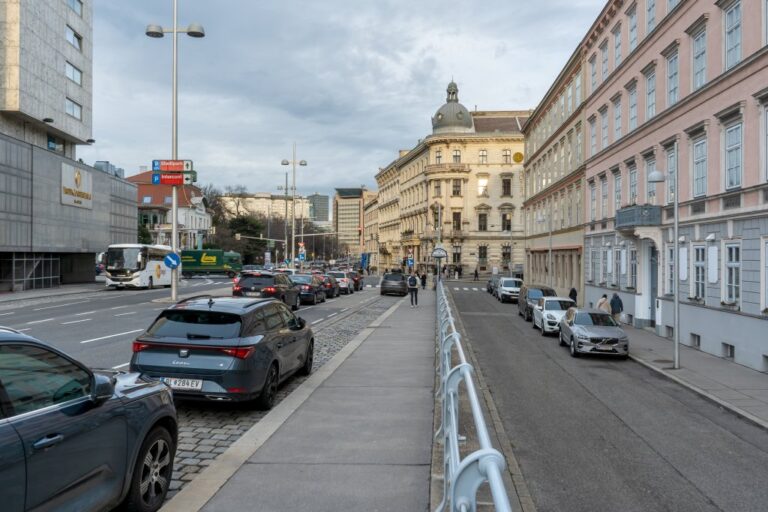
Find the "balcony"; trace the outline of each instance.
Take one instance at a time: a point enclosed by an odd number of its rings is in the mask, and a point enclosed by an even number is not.
[[[635,205],[620,209],[616,212],[615,229],[620,230],[630,230],[636,227],[651,226],[661,226],[661,206],[651,205]]]
[[[428,175],[444,173],[469,173],[470,169],[468,164],[456,163],[443,163],[439,164],[430,164],[425,167],[425,175]]]
[[[463,230],[457,229],[452,229],[449,233],[449,237],[452,239],[462,239],[466,237],[467,236],[467,232]]]

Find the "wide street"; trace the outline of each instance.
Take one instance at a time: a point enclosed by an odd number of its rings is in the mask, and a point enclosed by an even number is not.
[[[543,337],[517,314],[517,304],[502,304],[485,292],[485,283],[448,283],[462,322],[534,500],[537,511],[749,511],[766,510],[768,492],[768,432],[729,413],[671,381],[634,362],[593,357],[571,358],[567,349],[559,345],[557,336]]]

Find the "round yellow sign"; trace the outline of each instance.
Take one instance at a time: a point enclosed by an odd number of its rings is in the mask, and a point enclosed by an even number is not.
[[[156,267],[155,274],[158,279],[161,278],[162,273],[162,269],[160,264],[159,263]]]
[[[513,160],[515,163],[519,163],[523,161],[524,157],[523,153],[519,152],[515,152],[513,156]]]

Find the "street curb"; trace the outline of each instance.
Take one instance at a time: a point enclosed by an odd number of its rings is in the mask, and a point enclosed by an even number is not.
[[[636,362],[690,390],[698,394],[703,398],[710,401],[762,429],[768,430],[768,422],[761,419],[744,410],[737,407],[688,382],[672,374],[661,368],[655,366],[641,358],[633,355],[630,353],[629,358]]]
[[[363,330],[331,359],[308,378],[273,409],[245,433],[200,474],[162,507],[162,512],[196,512],[202,509],[258,449],[281,427],[327,378],[331,376],[346,360],[403,302],[398,301]]]

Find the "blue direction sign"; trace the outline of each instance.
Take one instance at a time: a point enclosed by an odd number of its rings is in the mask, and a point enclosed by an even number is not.
[[[414,265],[414,260],[412,256],[409,256],[407,260],[407,264],[409,267],[413,267]]]
[[[179,267],[181,260],[179,255],[175,253],[169,253],[164,259],[165,265],[171,269],[175,269]]]
[[[153,173],[152,176],[152,183],[153,185],[157,185],[161,183],[160,174],[158,173]]]
[[[305,253],[301,252],[299,254],[299,260],[301,261],[305,261],[306,258]]]

